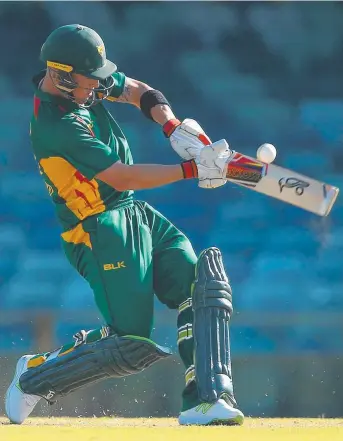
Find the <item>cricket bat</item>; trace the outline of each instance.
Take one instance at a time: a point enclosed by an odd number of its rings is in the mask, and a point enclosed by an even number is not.
[[[256,159],[237,152],[232,152],[232,155],[228,161],[227,178],[231,182],[285,202],[321,216],[327,216],[330,212],[335,202],[339,192],[338,188],[273,164],[268,164]]]

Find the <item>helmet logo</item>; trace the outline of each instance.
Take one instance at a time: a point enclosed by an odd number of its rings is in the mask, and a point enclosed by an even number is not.
[[[47,66],[51,68],[61,70],[67,72],[69,72],[73,71],[73,67],[72,66],[60,63],[57,62],[47,61]]]
[[[105,51],[104,45],[101,45],[97,46],[98,53],[102,56],[104,55],[104,51]]]

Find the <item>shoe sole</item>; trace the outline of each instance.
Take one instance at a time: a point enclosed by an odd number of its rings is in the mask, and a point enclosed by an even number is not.
[[[209,426],[220,426],[218,425],[232,426],[243,425],[244,419],[244,417],[240,415],[239,415],[232,419],[215,419],[204,425]]]
[[[184,423],[179,420],[179,424],[182,426],[217,426],[221,425],[230,426],[235,426],[242,425],[244,421],[244,416],[242,415],[237,415],[237,416],[233,418],[221,419],[217,419],[215,418],[205,423],[196,422],[192,422]]]

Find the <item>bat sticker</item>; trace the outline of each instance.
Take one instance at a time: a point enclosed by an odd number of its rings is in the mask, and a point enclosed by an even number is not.
[[[289,177],[289,178],[284,177],[279,180],[280,193],[282,193],[283,189],[286,188],[295,188],[295,193],[299,196],[300,196],[304,193],[304,189],[310,186],[311,185],[307,182],[293,177]]]

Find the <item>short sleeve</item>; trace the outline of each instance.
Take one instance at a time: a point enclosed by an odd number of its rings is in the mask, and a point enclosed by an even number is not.
[[[74,167],[85,176],[89,180],[93,179],[97,174],[105,170],[120,159],[117,153],[94,136],[89,128],[77,120],[72,120],[66,119],[59,128],[59,132],[55,138],[54,143],[56,147],[56,151],[61,155]]]
[[[125,83],[125,79],[126,77],[124,73],[120,72],[115,72],[112,76],[114,80],[114,86],[111,92],[111,96],[114,98],[118,98],[122,93],[124,89]]]

